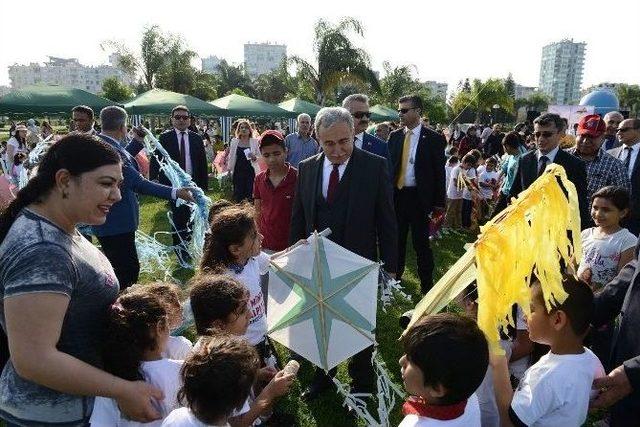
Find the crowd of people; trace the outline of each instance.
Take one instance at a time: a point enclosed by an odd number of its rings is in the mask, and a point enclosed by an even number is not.
[[[640,418],[640,307],[637,241],[640,230],[639,180],[640,119],[624,119],[620,113],[584,116],[571,132],[562,117],[547,112],[503,135],[501,125],[431,127],[424,118],[422,100],[413,94],[398,99],[399,123],[370,124],[369,97],[359,93],[345,98],[341,107],[325,107],[313,118],[301,113],[294,133],[260,129],[246,118],[234,122],[232,139],[215,153],[216,125],[201,127],[185,105],[176,106],[170,114],[171,126],[157,138],[167,153],[204,191],[208,189],[211,169],[231,179],[231,201],[215,200],[209,214],[210,227],[196,273],[187,286],[197,341],[170,335],[182,322],[182,290],[173,283],[138,284],[140,265],[134,241],[139,221],[138,193],[169,200],[176,256],[189,263],[190,209],[175,200],[194,201],[190,187],[172,188],[159,159],[144,152],[144,130],[129,126],[127,112],[115,106],[102,109],[98,128],[92,109],[80,105],[71,112],[74,131],[56,139],[0,216],[0,323],[3,333],[0,417],[10,425],[124,425],[204,426],[294,425],[273,406],[291,387],[296,374],[278,364],[267,336],[266,273],[270,258],[281,256],[316,230],[331,229],[330,240],[363,257],[381,261],[388,275],[401,281],[405,270],[407,238],[411,236],[422,294],[433,287],[434,260],[430,237],[457,229],[473,230],[497,215],[553,163],[563,166],[578,195],[584,256],[579,265],[563,267],[561,285],[569,296],[563,303],[546,303],[537,277],[531,277],[531,307],[513,306],[514,327],[503,333],[504,356],[490,355],[486,338],[477,325],[478,288],[472,283],[457,300],[464,312],[425,316],[406,332],[400,364],[405,388],[411,397],[404,403],[402,426],[582,425],[590,407],[609,408],[603,422],[613,426],[637,425]],[[376,393],[371,346],[350,359],[351,393]],[[6,148],[12,171],[33,145],[26,141],[34,123],[17,124]],[[309,402],[332,388],[335,371],[317,371],[300,397]],[[43,125],[36,142],[55,134]],[[141,161],[149,161],[147,178]]]

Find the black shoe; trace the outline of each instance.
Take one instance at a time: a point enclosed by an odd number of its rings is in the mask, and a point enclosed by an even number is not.
[[[329,383],[325,381],[314,381],[301,395],[301,399],[306,402],[309,402],[314,400],[321,394],[331,388]]]

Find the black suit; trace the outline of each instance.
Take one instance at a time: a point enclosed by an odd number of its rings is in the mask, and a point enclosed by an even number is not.
[[[296,190],[291,219],[290,240],[292,244],[301,239],[306,238],[315,230],[319,231],[333,221],[337,225],[328,238],[360,256],[373,260],[378,259],[378,252],[387,272],[395,273],[397,265],[397,232],[386,160],[355,147],[340,181],[337,198],[332,204],[328,204],[322,195],[323,166],[325,157],[323,153],[319,154],[300,162]],[[349,371],[353,380],[352,385],[357,390],[371,390],[375,383],[371,359],[372,346],[354,356],[349,365]],[[322,370],[317,370],[314,382],[319,383],[330,383]]]
[[[589,201],[587,199],[587,184],[585,164],[582,160],[572,155],[561,149],[559,149],[552,163],[560,165],[565,169],[568,179],[573,183],[576,188],[579,204],[581,223],[581,228],[587,228],[591,222],[590,215]],[[538,170],[539,166],[537,154],[537,150],[522,155],[519,160],[515,179],[510,190],[509,199],[516,196],[522,191],[528,188],[538,177]]]
[[[411,228],[413,245],[417,258],[418,273],[421,283],[422,292],[426,294],[433,284],[433,256],[429,242],[429,216],[435,207],[445,208],[445,149],[446,143],[443,136],[422,125],[420,132],[413,165],[415,176],[416,186],[398,189],[396,184],[401,171],[402,158],[405,135],[405,129],[399,129],[391,133],[388,141],[393,173],[392,184],[395,190],[394,199],[399,232],[398,245],[398,265],[397,278],[401,278],[405,266],[406,244],[409,228]]]
[[[185,136],[188,136],[189,151],[189,155],[191,163],[191,176],[196,185],[204,191],[208,191],[208,172],[206,156],[203,140],[198,133],[187,130]],[[191,236],[189,222],[191,213],[189,207],[185,205],[176,206],[174,202],[169,202],[170,207],[174,224],[172,237],[174,246],[180,245],[184,242],[188,242]],[[180,163],[180,147],[177,134],[174,128],[161,133],[159,141],[173,160]],[[158,161],[153,157],[150,164],[150,179],[154,180],[158,179],[160,183],[167,185],[171,185],[168,179],[162,171],[160,171]],[[177,250],[178,256],[185,261],[189,261],[186,251]],[[162,158],[159,152],[157,157]]]
[[[636,247],[635,258],[622,269],[614,280],[607,284],[600,293],[595,296],[595,307],[593,324],[596,328],[613,321],[620,315],[620,322],[612,344],[610,365],[612,369],[624,364],[625,371],[633,389],[632,393],[617,403],[612,408],[611,427],[637,425],[640,415],[640,271],[640,243]]]
[[[634,164],[632,173],[630,178],[631,184],[630,211],[629,217],[623,221],[623,226],[637,236],[640,232],[640,200],[638,200],[640,197],[640,155],[637,156]],[[622,145],[606,152],[619,159],[622,157],[625,149],[625,145]]]

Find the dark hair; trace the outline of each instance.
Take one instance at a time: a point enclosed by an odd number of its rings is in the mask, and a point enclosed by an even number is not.
[[[465,163],[474,164],[477,162],[477,158],[471,153],[468,153],[463,156],[462,161],[463,165]]]
[[[225,199],[219,199],[215,201],[214,201],[209,209],[208,220],[210,224],[212,220],[215,215],[219,213],[224,209],[230,206],[233,206],[233,203]]]
[[[448,163],[455,163],[459,162],[459,160],[458,156],[454,156],[456,155],[452,156],[448,159]]]
[[[107,318],[103,346],[103,358],[105,371],[129,381],[144,380],[140,367],[145,352],[157,348],[156,331],[157,325],[163,322],[168,328],[167,319],[167,312],[164,304],[158,296],[141,292],[122,293],[110,308]]]
[[[551,301],[552,309],[550,313],[557,311],[563,311],[567,317],[572,330],[577,336],[581,336],[587,332],[594,312],[594,298],[592,289],[587,283],[570,274],[563,273],[562,278],[562,287],[568,295],[565,301],[561,304],[556,301]],[[540,280],[534,275],[532,275],[531,282],[533,286],[540,286]],[[544,298],[541,291],[541,298]]]
[[[519,133],[514,131],[512,131],[507,133],[504,137],[502,141],[502,144],[511,148],[517,149],[522,145],[522,141],[521,137]]]
[[[496,158],[494,157],[490,157],[486,159],[486,162],[487,164],[490,163],[497,165],[497,163],[498,163]]]
[[[229,206],[222,209],[212,217],[210,224],[210,233],[204,248],[203,256],[199,267],[204,271],[218,272],[223,270],[235,261],[234,257],[229,251],[229,245],[241,245],[247,236],[256,229],[255,220],[255,212],[253,207],[250,203],[246,202],[245,203]]]
[[[101,128],[105,131],[114,131],[119,130],[122,126],[126,126],[126,122],[128,116],[126,112],[123,108],[116,106],[107,106],[101,110],[100,115]]]
[[[177,396],[180,404],[187,406],[198,420],[208,425],[216,425],[238,408],[245,402],[256,379],[259,360],[256,350],[244,338],[227,335],[219,335],[202,339],[201,344],[185,361],[181,370],[182,384]]]
[[[226,275],[201,274],[194,277],[190,282],[190,302],[197,334],[200,335],[208,335],[214,321],[218,320],[227,321],[228,316],[240,310],[243,304],[246,304],[249,293],[246,287],[236,279]]]
[[[553,125],[558,131],[562,131],[565,127],[564,121],[560,115],[553,113],[546,113],[539,116],[535,119],[533,123],[543,126]]]
[[[79,105],[72,108],[71,112],[77,112],[86,114],[89,118],[90,120],[94,120],[94,112],[92,108],[88,106],[84,105]]]
[[[422,372],[425,385],[432,386],[442,385],[448,393],[436,404],[445,405],[461,402],[470,397],[481,384],[487,370],[489,357],[488,346],[485,336],[474,321],[462,316],[450,313],[440,313],[424,317],[409,330],[403,339],[404,351],[409,361],[419,367]]]
[[[469,151],[469,155],[470,153],[476,160],[476,162],[483,158],[482,153],[480,150],[476,149],[473,149]]]
[[[594,193],[591,198],[591,202],[592,204],[595,198],[603,198],[609,200],[617,209],[621,210],[628,209],[630,205],[630,196],[628,190],[623,187],[617,186],[607,186],[598,190]]]
[[[286,147],[284,139],[280,139],[274,136],[268,135],[264,135],[266,136],[262,136],[260,142],[259,146],[260,150],[265,147],[275,145],[279,146],[284,152],[286,149]]]
[[[465,300],[471,301],[477,304],[478,296],[477,284],[476,280],[472,280],[474,281],[471,283],[464,289],[462,298]]]
[[[165,306],[169,320],[171,320],[171,316],[180,315],[182,310],[181,301],[181,292],[179,286],[175,284],[166,282],[153,282],[145,285],[135,284],[125,289],[122,294],[126,294],[136,292],[140,292],[156,296]]]
[[[22,152],[19,152],[14,155],[13,163],[17,165],[17,164],[21,164],[26,158],[26,154]]]
[[[183,105],[178,105],[173,108],[171,112],[171,116],[173,117],[174,113],[177,111],[184,111],[188,113],[191,116],[190,112],[187,106]]]
[[[413,108],[419,109],[421,113],[423,109],[423,103],[422,99],[419,95],[415,94],[411,94],[404,96],[400,97],[398,102],[400,103],[411,102]]]
[[[97,137],[78,133],[72,133],[52,144],[40,162],[37,173],[17,194],[16,197],[0,215],[0,243],[3,241],[16,218],[23,208],[33,203],[41,203],[45,197],[56,184],[55,175],[61,169],[67,169],[71,176],[77,177],[84,173],[106,165],[117,164],[121,162],[120,156],[114,148]]]

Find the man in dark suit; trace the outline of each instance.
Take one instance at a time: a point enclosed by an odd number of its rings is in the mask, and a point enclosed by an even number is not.
[[[343,101],[342,106],[350,112],[354,119],[355,134],[354,139],[354,145],[358,148],[380,156],[389,159],[389,155],[388,144],[384,141],[366,132],[371,114],[369,110],[369,98],[363,94],[353,94],[346,97]]]
[[[307,237],[315,230],[331,229],[330,240],[361,256],[373,260],[380,258],[384,263],[384,269],[394,276],[397,264],[397,234],[387,162],[382,158],[354,147],[354,122],[350,112],[340,107],[322,108],[316,117],[315,127],[322,153],[300,162],[291,222],[290,243]],[[375,385],[375,376],[371,362],[372,346],[354,356],[349,365],[349,371],[352,378],[352,391],[357,392],[371,392]],[[333,384],[322,370],[317,370],[312,385],[303,394],[303,398],[310,400]]]
[[[431,214],[440,215],[444,214],[445,198],[445,157],[444,152],[446,143],[443,136],[421,124],[422,101],[419,96],[412,95],[399,98],[399,113],[401,122],[404,127],[392,132],[389,137],[389,148],[393,170],[392,183],[395,189],[394,200],[399,233],[398,244],[398,280],[402,276],[405,264],[406,244],[409,228],[411,228],[412,240],[417,259],[418,275],[420,279],[422,292],[426,294],[433,285],[433,256],[429,242],[429,223]]]
[[[190,113],[186,106],[180,105],[173,108],[171,115],[171,121],[174,128],[161,133],[159,141],[171,158],[179,164],[181,168],[191,176],[196,185],[204,191],[208,191],[208,173],[204,142],[199,134],[188,129],[190,122]],[[174,202],[169,202],[173,221],[172,231],[173,245],[177,247],[176,252],[181,262],[189,262],[190,258],[185,249],[186,244],[191,238],[191,226],[189,222],[191,213],[189,207],[185,205],[176,206]],[[152,157],[150,169],[150,178],[166,185],[171,185],[168,179],[160,169],[158,161]]]
[[[596,328],[613,321],[619,316],[620,321],[617,332],[614,336],[610,357],[610,365],[615,367],[607,376],[595,380],[594,387],[602,390],[594,403],[595,407],[611,407],[611,427],[626,426],[637,426],[640,419],[640,335],[639,331],[640,313],[640,241],[635,250],[636,259],[625,265],[616,278],[605,286],[602,291],[595,296],[595,307],[592,325]]]
[[[581,225],[583,229],[591,224],[589,202],[587,198],[587,182],[585,165],[583,161],[559,148],[560,140],[563,135],[564,123],[559,115],[551,113],[545,113],[534,120],[534,135],[537,149],[521,156],[518,163],[515,179],[510,190],[509,199],[516,196],[522,191],[528,188],[544,171],[548,164],[553,163],[560,165],[565,169],[568,178],[576,187],[579,203]]]
[[[637,236],[640,232],[640,192],[640,161],[638,161],[638,154],[640,150],[640,119],[626,119],[621,122],[617,130],[617,135],[621,145],[618,147],[608,151],[609,154],[621,160],[628,174],[631,184],[631,193],[630,197],[631,205],[629,216],[623,221],[623,226]]]

